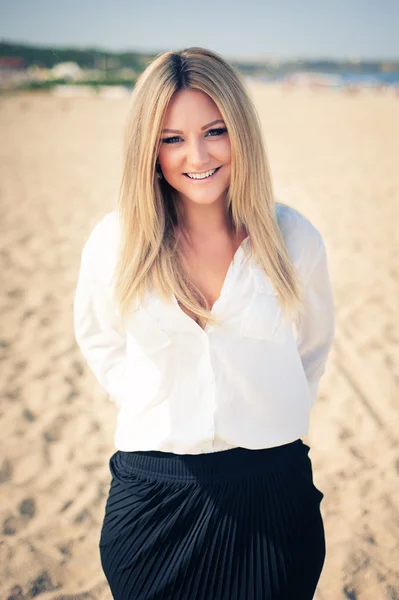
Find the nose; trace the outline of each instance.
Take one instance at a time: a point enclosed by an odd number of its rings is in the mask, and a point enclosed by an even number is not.
[[[188,142],[187,148],[187,163],[192,171],[199,170],[205,165],[206,165],[209,159],[209,155],[207,150],[206,145],[203,140],[193,139]]]

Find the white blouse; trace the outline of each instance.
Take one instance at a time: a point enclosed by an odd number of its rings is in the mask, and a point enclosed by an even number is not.
[[[212,308],[212,313],[220,322],[216,325],[208,324],[204,330],[180,308],[174,295],[168,303],[154,293],[148,293],[145,301],[132,310],[125,330],[121,329],[112,296],[111,280],[116,262],[119,237],[119,219],[116,211],[106,214],[92,230],[83,248],[74,302],[74,330],[77,343],[93,374],[119,408],[114,439],[115,448],[123,451],[148,450],[193,454],[213,452],[239,446],[254,449],[276,446],[294,441],[308,433],[310,410],[316,398],[319,381],[324,371],[334,334],[334,301],[328,270],[326,251],[321,235],[308,219],[292,208],[276,204],[276,214],[288,251],[304,284],[305,314],[290,323],[283,316],[274,287],[257,263],[251,261],[245,251],[250,243],[248,236],[240,245],[228,270],[220,296]]]

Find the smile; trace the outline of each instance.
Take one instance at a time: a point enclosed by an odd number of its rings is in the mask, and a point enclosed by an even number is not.
[[[217,168],[207,171],[203,173],[184,173],[185,176],[191,179],[196,180],[201,180],[208,179],[214,175],[220,168],[221,167],[217,167]]]

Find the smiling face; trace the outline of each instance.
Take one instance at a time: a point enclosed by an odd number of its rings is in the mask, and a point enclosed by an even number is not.
[[[165,117],[162,130],[158,158],[164,178],[178,193],[182,203],[192,202],[198,204],[211,204],[217,202],[223,203],[230,180],[231,149],[228,133],[221,114],[213,100],[206,94],[200,91],[184,89],[175,93],[168,106]]]

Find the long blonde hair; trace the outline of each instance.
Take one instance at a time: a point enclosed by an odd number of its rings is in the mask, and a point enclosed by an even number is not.
[[[187,89],[202,91],[214,101],[226,125],[231,145],[231,178],[226,198],[226,206],[232,227],[238,233],[244,225],[251,242],[251,252],[270,279],[278,295],[282,309],[287,317],[301,308],[300,281],[289,255],[277,221],[276,210],[268,164],[258,115],[238,72],[218,54],[202,48],[194,47],[177,52],[166,52],[156,57],[139,77],[134,89],[126,130],[123,173],[118,203],[118,211],[121,229],[120,250],[115,273],[114,297],[123,320],[127,317],[134,302],[141,302],[148,290],[153,290],[166,300],[174,295],[177,301],[194,313],[202,327],[208,322],[215,322],[204,296],[188,278],[183,268],[174,228],[179,219],[175,199],[175,191],[164,179],[159,180],[156,175],[156,164],[162,125],[169,102],[176,91]]]

